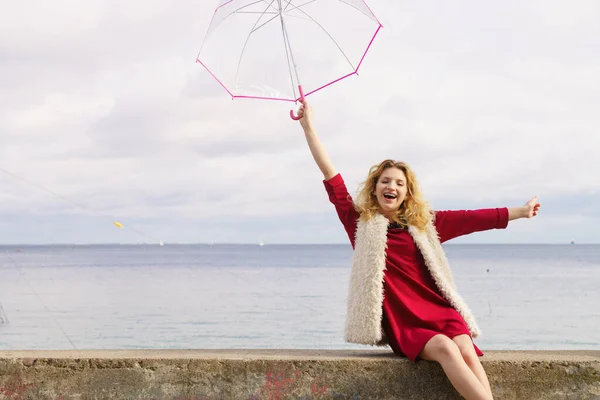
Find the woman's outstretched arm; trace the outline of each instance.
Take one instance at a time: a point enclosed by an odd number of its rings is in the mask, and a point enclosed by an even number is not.
[[[327,152],[324,146],[315,132],[312,120],[312,108],[308,103],[304,102],[300,107],[298,111],[298,117],[300,117],[300,123],[304,131],[306,139],[312,155],[316,163],[323,174],[326,181],[336,176],[337,172],[331,161]]]
[[[505,208],[494,208],[474,210],[435,211],[435,225],[442,243],[446,241],[460,236],[482,231],[493,229],[505,229],[510,221],[521,218],[531,218],[537,215],[540,207],[537,196],[530,200],[520,207]]]
[[[523,218],[531,218],[537,215],[538,211],[540,207],[537,196],[536,196],[520,207],[508,208],[509,216],[509,221],[516,219]]]

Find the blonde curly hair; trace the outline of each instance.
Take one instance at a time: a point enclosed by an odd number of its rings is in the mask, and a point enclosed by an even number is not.
[[[355,202],[354,206],[356,210],[360,215],[361,220],[367,221],[380,212],[380,207],[375,194],[375,188],[380,177],[387,168],[396,168],[400,170],[405,174],[407,181],[407,193],[405,198],[398,210],[391,218],[392,221],[398,223],[403,227],[414,226],[420,230],[424,230],[426,226],[432,218],[432,213],[428,204],[423,198],[416,176],[410,167],[404,162],[387,159],[377,165],[371,167],[367,178],[359,187],[359,193]]]

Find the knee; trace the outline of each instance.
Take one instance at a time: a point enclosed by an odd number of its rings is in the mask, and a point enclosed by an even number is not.
[[[472,366],[476,365],[479,361],[478,357],[472,345],[469,346],[467,345],[463,346],[459,346],[459,350],[464,360],[467,365]]]
[[[442,335],[435,335],[427,344],[427,351],[432,359],[439,360],[460,357],[461,354],[457,345],[450,339],[446,336]]]
[[[475,351],[474,345],[472,339],[467,335],[459,335],[453,338],[453,339],[459,350],[462,357],[467,365],[472,366],[476,365],[479,361],[478,357]]]

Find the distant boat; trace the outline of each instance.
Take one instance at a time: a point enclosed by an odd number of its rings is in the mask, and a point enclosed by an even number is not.
[[[262,246],[260,247],[264,246],[264,244],[262,241],[258,243],[258,246]]]
[[[573,238],[570,243],[570,244],[574,245],[575,244],[575,240]]]

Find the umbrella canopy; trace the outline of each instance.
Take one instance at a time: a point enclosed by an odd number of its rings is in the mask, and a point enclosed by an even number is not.
[[[361,0],[222,0],[216,9],[199,53],[197,59],[224,88],[232,98],[252,98],[273,100],[296,101],[301,98],[299,87],[304,88],[304,95],[309,95],[349,76],[356,74],[369,48],[382,26],[365,2]]]

